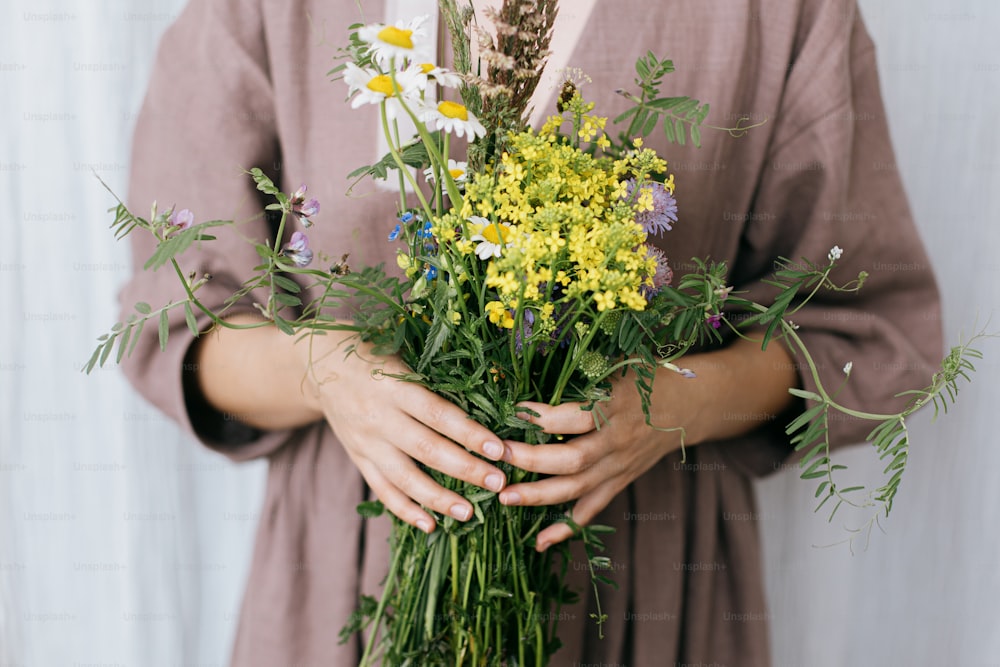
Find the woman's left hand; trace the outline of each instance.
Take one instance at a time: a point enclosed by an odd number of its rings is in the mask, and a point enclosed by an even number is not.
[[[695,371],[697,378],[687,378],[661,367],[655,379],[648,424],[631,374],[613,379],[611,398],[595,406],[595,412],[582,410],[583,404],[569,403],[553,406],[536,403],[521,404],[539,415],[522,415],[547,433],[575,436],[562,443],[539,445],[507,441],[504,459],[517,468],[550,476],[537,482],[511,484],[500,495],[500,502],[506,505],[546,506],[574,501],[571,518],[579,526],[587,525],[620,492],[664,457],[684,446],[743,434],[774,418],[792,403],[788,389],[799,384],[796,368],[786,346],[772,343],[765,352],[753,341],[739,339],[724,349],[685,356],[684,363]],[[574,535],[570,525],[558,522],[542,530],[535,540],[539,552]]]
[[[673,409],[651,411],[651,423],[661,428],[655,429],[646,424],[638,393],[631,376],[614,378],[611,400],[597,404],[593,411],[584,411],[582,403],[567,403],[556,406],[534,403],[521,404],[539,415],[521,414],[547,433],[576,436],[564,442],[537,446],[507,441],[507,461],[520,469],[553,476],[536,482],[511,485],[500,494],[500,502],[506,505],[553,505],[577,500],[572,512],[573,522],[586,526],[621,491],[666,455],[691,442],[680,425],[692,423],[693,415],[685,411],[693,408],[684,397],[688,392],[676,389],[678,384],[695,381],[670,373],[673,377],[658,377],[656,383],[658,405],[671,405]],[[536,548],[541,551],[572,536],[573,529],[566,523],[557,523],[541,530],[536,540]],[[663,400],[668,393],[678,400]]]

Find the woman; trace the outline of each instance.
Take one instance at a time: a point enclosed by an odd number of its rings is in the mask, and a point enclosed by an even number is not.
[[[386,569],[386,522],[360,520],[353,508],[371,492],[401,519],[430,532],[436,525],[424,506],[464,521],[472,513],[467,501],[440,488],[418,469],[417,461],[497,492],[504,504],[551,504],[573,499],[575,520],[615,526],[607,548],[620,589],[602,593],[606,639],[598,639],[584,602],[559,623],[564,646],[555,663],[768,665],[768,631],[751,479],[776,469],[793,453],[780,431],[795,405],[786,390],[811,385],[786,348],[738,342],[684,358],[699,378],[687,381],[667,372],[655,382],[654,421],[686,428],[687,460],[681,463],[677,436],[646,428],[632,384],[617,384],[600,432],[576,405],[532,406],[546,431],[577,436],[562,445],[539,448],[500,440],[446,401],[414,385],[372,377],[374,367],[399,368],[398,360],[346,354],[338,336],[316,339],[311,350],[272,328],[214,332],[195,341],[177,318],[164,354],[150,335],[142,340],[125,370],[143,393],[207,445],[237,460],[269,458],[268,489],[233,655],[233,665],[352,665],[358,658],[358,644],[337,645],[337,633],[362,593],[374,593]],[[825,294],[794,317],[826,383],[834,384],[848,361],[854,368],[843,402],[888,411],[895,390],[923,386],[940,351],[937,291],[895,171],[882,109],[872,46],[852,0],[742,0],[718,4],[692,0],[656,4],[600,0],[564,6],[575,26],[556,40],[557,58],[583,70],[594,80],[583,92],[610,116],[624,107],[613,91],[630,83],[633,59],[649,50],[678,64],[664,88],[712,102],[711,124],[731,126],[740,118],[768,121],[742,138],[706,131],[701,150],[650,141],[676,172],[682,219],[664,241],[676,275],[688,271],[690,256],[728,261],[733,285],[764,301],[766,278],[778,256],[822,261],[835,244],[846,251],[835,277],[847,279],[866,269],[874,275],[859,295]],[[354,0],[274,2],[247,0],[193,0],[164,38],[135,137],[130,205],[141,211],[153,200],[193,210],[199,219],[251,220],[239,232],[262,241],[269,233],[257,194],[241,170],[261,165],[289,192],[305,181],[324,207],[310,233],[312,247],[359,266],[393,259],[385,236],[394,223],[396,200],[389,192],[346,197],[347,173],[378,158],[376,114],[350,110],[343,86],[326,81],[332,52],[359,18]],[[258,261],[253,248],[233,233],[184,258],[183,268],[213,275],[201,294],[207,305],[218,308]],[[137,272],[121,297],[126,307],[139,300],[164,301],[179,294],[174,275]],[[496,459],[551,476],[543,482],[508,486]],[[830,436],[836,445],[863,439],[865,425],[835,419]],[[539,534],[539,550],[570,537],[561,523]],[[361,2],[365,22],[384,21],[384,2]],[[235,322],[255,319],[249,299],[229,316]],[[879,274],[875,263],[914,267],[914,271]],[[149,241],[134,239],[136,258],[149,256]]]

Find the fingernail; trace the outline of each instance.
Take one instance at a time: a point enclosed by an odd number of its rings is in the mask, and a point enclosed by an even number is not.
[[[509,505],[518,505],[521,501],[521,496],[516,492],[508,492],[501,495],[500,499],[502,504]]]
[[[466,521],[471,517],[472,511],[470,507],[460,504],[456,504],[451,507],[450,512],[453,517],[461,521]]]
[[[549,543],[547,542],[540,542],[536,544],[536,550],[539,552],[544,552],[549,547]]]
[[[485,479],[485,486],[490,490],[497,492],[501,491],[504,486],[504,479],[503,475],[496,473],[488,475]]]
[[[504,453],[504,447],[499,443],[491,441],[483,444],[483,453],[488,457],[495,460],[500,458]]]
[[[417,528],[422,531],[429,534],[432,530],[432,524],[425,520],[421,519],[416,522]]]

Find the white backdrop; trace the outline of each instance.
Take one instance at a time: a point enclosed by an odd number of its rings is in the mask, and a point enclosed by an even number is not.
[[[262,495],[263,465],[234,466],[190,443],[132,392],[113,369],[86,378],[78,372],[94,337],[115,319],[114,293],[126,278],[129,254],[107,234],[109,198],[90,172],[95,169],[117,192],[125,192],[130,130],[143,92],[158,36],[178,12],[184,0],[91,0],[87,2],[7,0],[0,12],[0,195],[8,210],[0,253],[0,667],[81,665],[224,666]],[[910,470],[886,533],[853,557],[845,547],[813,548],[845,537],[812,512],[812,489],[785,470],[759,484],[776,665],[1000,665],[1000,488],[992,477],[1000,467],[994,420],[1000,397],[1000,344],[989,343],[976,380],[952,415],[940,424],[916,420]],[[1000,10],[994,0],[862,0],[862,7],[879,48],[879,64],[901,171],[944,290],[949,341],[986,320],[1000,302],[1000,135]],[[844,458],[857,471],[878,470],[861,449]]]

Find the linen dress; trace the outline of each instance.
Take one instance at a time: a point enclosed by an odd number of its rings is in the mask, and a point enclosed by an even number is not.
[[[833,245],[845,251],[834,278],[848,280],[864,269],[872,275],[860,294],[823,294],[794,317],[826,383],[839,383],[845,363],[854,365],[842,402],[874,411],[893,409],[895,391],[926,386],[941,353],[939,306],[935,282],[900,184],[883,110],[872,44],[853,0],[598,0],[568,61],[594,80],[582,92],[612,117],[625,107],[613,90],[632,84],[634,59],[649,50],[674,60],[677,70],[664,80],[664,92],[712,102],[708,125],[735,126],[739,118],[766,123],[739,138],[705,128],[702,148],[669,146],[658,133],[646,141],[668,159],[676,178],[680,220],[661,242],[677,277],[692,269],[692,256],[729,262],[732,285],[764,300],[769,292],[761,283],[779,256],[823,262]],[[304,182],[323,207],[309,233],[312,248],[335,258],[349,252],[352,267],[393,260],[396,247],[385,240],[395,221],[396,196],[365,183],[347,195],[349,171],[376,160],[376,108],[350,109],[344,83],[327,80],[336,46],[346,43],[348,24],[382,20],[383,3],[351,0],[191,0],[162,42],[135,134],[129,202],[135,212],[147,211],[152,201],[192,210],[198,219],[250,220],[239,231],[262,241],[270,231],[259,215],[264,203],[242,170],[259,165],[290,192]],[[579,567],[570,568],[584,597],[581,605],[564,610],[557,665],[599,664],[644,665],[705,664],[737,666],[769,664],[768,623],[752,479],[776,470],[793,455],[782,430],[786,415],[747,437],[688,448],[686,463],[668,455],[617,497],[598,520],[616,528],[607,545],[619,591],[604,590],[601,603],[609,618],[602,641],[587,616],[590,593]],[[206,407],[191,388],[192,368],[184,363],[192,338],[180,317],[172,320],[169,348],[163,353],[150,330],[124,369],[140,392],[204,444],[239,462],[265,456],[270,462],[266,494],[232,658],[236,667],[331,667],[357,664],[359,643],[338,644],[337,635],[363,592],[374,593],[387,568],[387,520],[362,521],[353,510],[368,489],[325,422],[292,431],[260,433]],[[182,267],[214,276],[200,294],[208,306],[219,307],[258,262],[253,248],[230,233],[183,257]],[[173,274],[140,271],[151,244],[138,236],[133,240],[137,271],[120,296],[124,313],[138,300],[161,303],[180,294]],[[869,425],[835,418],[830,435],[837,446],[862,440]]]

